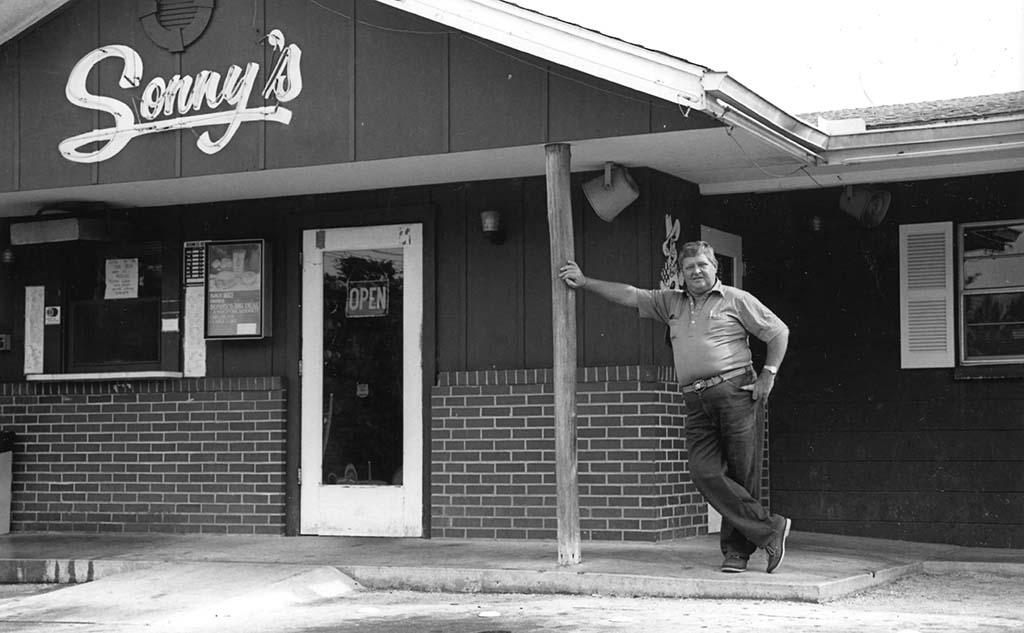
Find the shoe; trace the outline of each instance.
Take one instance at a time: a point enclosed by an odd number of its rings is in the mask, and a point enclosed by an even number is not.
[[[737,554],[727,554],[721,566],[721,571],[727,573],[741,573],[746,571],[748,559]]]
[[[787,518],[782,517],[784,522],[783,526],[773,538],[763,547],[767,551],[768,560],[766,572],[771,573],[780,565],[783,560],[785,552],[785,542],[789,534],[791,526],[791,520]]]

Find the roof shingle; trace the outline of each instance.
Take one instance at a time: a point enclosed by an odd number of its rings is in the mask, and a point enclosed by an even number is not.
[[[864,118],[867,129],[881,129],[893,127],[901,127],[918,124],[931,124],[964,120],[973,120],[1018,114],[1024,114],[1024,91],[913,103],[887,105],[865,108],[856,108],[801,114],[796,116],[813,125],[817,125],[818,117],[833,120]]]

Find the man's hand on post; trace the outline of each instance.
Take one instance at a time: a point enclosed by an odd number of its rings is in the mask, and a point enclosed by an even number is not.
[[[569,261],[559,269],[559,277],[570,287],[574,289],[584,288],[587,284],[587,280],[582,271],[574,261]]]

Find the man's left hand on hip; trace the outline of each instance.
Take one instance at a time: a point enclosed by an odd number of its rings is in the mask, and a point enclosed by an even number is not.
[[[743,387],[744,390],[751,391],[751,396],[753,400],[759,400],[762,398],[767,398],[774,385],[775,379],[775,375],[767,371],[762,371],[758,376],[756,380],[753,384]]]

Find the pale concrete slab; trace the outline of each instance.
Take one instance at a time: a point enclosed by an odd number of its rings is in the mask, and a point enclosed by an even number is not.
[[[188,629],[196,624],[251,616],[257,612],[285,610],[291,606],[338,599],[358,589],[358,585],[334,567],[267,563],[158,562],[146,567],[83,583],[55,592],[9,600],[0,605],[0,622],[44,622],[59,625],[100,622],[120,628],[155,626],[161,630]]]
[[[227,536],[143,534],[14,534],[0,537],[0,578],[7,582],[41,582],[39,574],[62,570],[61,582],[76,582],[132,572],[151,575],[166,588],[176,582],[153,565],[165,562],[220,563],[281,566],[324,566],[336,569],[366,587],[378,589],[413,589],[418,591],[593,594],[627,596],[772,599],[823,602],[922,571],[926,563],[942,562],[999,564],[1005,569],[1024,562],[1024,551],[988,549],[794,532],[789,539],[785,563],[773,574],[764,573],[765,557],[755,554],[746,574],[728,575],[719,572],[720,557],[716,535],[656,543],[585,542],[582,547],[582,565],[558,567],[556,544],[552,541],[512,541],[327,537]]]

